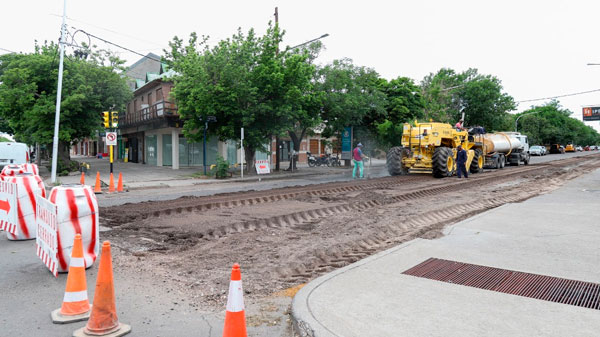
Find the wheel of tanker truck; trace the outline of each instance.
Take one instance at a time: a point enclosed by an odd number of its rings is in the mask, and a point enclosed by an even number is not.
[[[530,155],[531,154],[527,153],[524,161],[524,165],[528,165],[530,161]]]
[[[456,166],[452,149],[445,147],[439,147],[434,150],[434,153],[432,159],[433,173],[434,177],[439,178],[448,177],[453,175]]]
[[[500,163],[500,169],[503,169],[505,167],[506,163],[506,159],[504,155],[500,155],[500,159],[499,157]]]
[[[483,152],[481,149],[475,149],[474,152],[474,156],[470,166],[469,171],[472,173],[476,173],[480,172],[483,168],[484,161]]]
[[[404,175],[408,174],[408,169],[402,165],[402,159],[409,155],[409,150],[403,147],[392,147],[388,152],[386,158],[386,164],[388,172],[391,176]]]

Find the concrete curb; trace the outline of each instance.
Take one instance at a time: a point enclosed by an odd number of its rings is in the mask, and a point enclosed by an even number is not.
[[[293,298],[291,310],[291,317],[294,330],[302,337],[328,337],[330,336],[341,337],[330,330],[319,322],[313,315],[310,306],[309,301],[311,294],[323,284],[336,277],[354,269],[374,261],[424,240],[417,238],[371,256],[324,275],[310,282],[300,290]]]

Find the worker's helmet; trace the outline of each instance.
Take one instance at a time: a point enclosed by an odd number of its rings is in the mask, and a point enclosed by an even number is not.
[[[361,147],[363,146],[362,143],[357,143],[359,144],[356,146]]]

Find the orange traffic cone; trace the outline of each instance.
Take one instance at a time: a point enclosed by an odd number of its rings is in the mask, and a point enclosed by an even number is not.
[[[94,298],[91,314],[86,327],[77,330],[73,333],[73,337],[104,336],[116,337],[125,335],[132,331],[130,326],[119,322],[116,311],[111,252],[109,241],[104,241],[102,247]]]
[[[113,173],[110,173],[109,188],[109,193],[113,193],[115,192],[114,179]]]
[[[97,193],[102,193],[101,186],[100,178],[100,174],[101,173],[97,172],[95,185],[94,192],[94,193],[99,194]]]
[[[117,186],[117,192],[123,192],[123,187],[122,174],[120,171],[119,174]]]
[[[61,324],[87,320],[90,314],[90,307],[87,293],[87,289],[85,269],[85,263],[83,255],[83,247],[81,234],[76,234],[73,245],[70,262],[65,292],[62,307],[53,311],[51,315],[53,323]]]
[[[247,337],[243,295],[240,267],[238,263],[234,264],[232,269],[228,297],[224,328],[223,337]]]
[[[80,184],[82,185],[85,185],[85,175],[83,171],[81,174],[80,180]]]

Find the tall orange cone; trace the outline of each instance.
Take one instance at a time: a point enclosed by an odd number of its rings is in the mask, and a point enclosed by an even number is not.
[[[130,326],[119,322],[116,311],[111,252],[109,241],[104,241],[102,247],[101,258],[99,263],[97,280],[91,314],[86,327],[76,330],[73,334],[74,337],[102,336],[112,337],[116,337],[125,335],[132,331]]]
[[[109,188],[109,193],[114,193],[115,191],[114,178],[113,173],[110,173]]]
[[[85,185],[85,175],[83,171],[81,174],[80,180],[80,184],[82,185]]]
[[[233,266],[231,274],[231,279],[229,289],[223,336],[224,337],[247,337],[244,305],[240,266],[236,262]]]
[[[94,192],[94,193],[99,194],[97,193],[102,193],[101,186],[100,178],[100,174],[101,173],[97,172],[95,185]]]
[[[90,314],[90,307],[87,292],[87,288],[85,270],[85,263],[83,255],[83,247],[81,234],[76,234],[71,255],[67,280],[65,292],[62,307],[53,311],[51,315],[53,323],[62,324],[80,321],[87,320]]]
[[[117,186],[117,192],[123,192],[123,187],[122,174],[120,171],[119,174]]]

